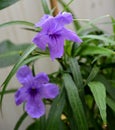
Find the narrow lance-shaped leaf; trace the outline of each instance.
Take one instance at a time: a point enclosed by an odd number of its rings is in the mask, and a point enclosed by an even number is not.
[[[39,122],[35,121],[37,122],[34,122],[27,127],[26,130],[40,130],[39,126],[40,128],[40,126]]]
[[[65,105],[65,93],[64,89],[62,89],[59,96],[54,100],[52,105],[48,116],[46,130],[59,130],[60,128],[60,124],[59,126],[60,122],[59,124],[61,116],[61,115]]]
[[[96,18],[92,20],[88,20],[84,19],[86,22],[87,23],[83,26],[80,26],[82,27],[78,30],[77,34],[83,34],[84,30],[86,30],[91,27],[96,28],[94,29],[98,29],[98,31],[102,31],[103,32],[101,29],[96,26],[96,23],[105,18],[110,17],[109,15],[103,15],[105,16],[101,16]]]
[[[85,85],[91,81],[95,78],[99,71],[99,67],[95,66],[94,66],[91,71],[85,83]]]
[[[100,114],[102,118],[104,124],[106,125],[107,121],[106,116],[106,90],[104,85],[100,82],[96,81],[91,81],[93,82],[89,82],[88,85],[93,95],[95,100],[100,112]]]
[[[45,14],[50,14],[50,11],[46,0],[41,0],[43,9]]]
[[[19,1],[20,0],[0,0],[0,10],[5,8]]]
[[[84,36],[81,36],[82,39],[88,38],[91,39],[95,40],[94,39],[103,41],[105,46],[112,45],[110,46],[114,46],[115,45],[115,41],[111,39],[104,36],[98,35],[100,36],[96,35],[88,35]]]
[[[0,67],[4,67],[15,64],[16,62],[17,64],[17,62],[21,56],[20,55],[20,54],[24,54],[22,53],[26,50],[27,46],[28,48],[30,44],[26,44],[16,45],[11,42],[12,41],[6,40],[0,43]]]
[[[114,37],[114,41],[115,39],[115,19],[112,17],[111,16],[112,25]]]
[[[46,120],[45,115],[37,119],[31,124],[25,129],[27,130],[45,130],[46,124]]]
[[[25,129],[27,130],[42,130],[40,128],[41,124],[40,123],[40,119],[37,120],[31,124]],[[45,126],[45,125],[44,124],[44,126]]]
[[[22,25],[32,27],[34,27],[34,24],[30,22],[26,21],[10,21],[8,22],[7,22],[0,24],[0,28],[7,27],[5,26],[18,25]]]
[[[74,18],[75,18],[75,16],[72,11],[69,7],[70,3],[71,3],[75,0],[71,0],[68,4],[66,3],[62,0],[58,0],[60,4],[61,4],[64,9],[64,11],[71,12]],[[78,19],[74,20],[74,23],[73,23],[76,30],[76,32],[79,28],[80,30],[80,26],[81,27],[79,22],[76,20]]]
[[[108,106],[115,112],[115,100],[114,100],[109,97],[107,97],[107,100],[106,98]]]
[[[16,72],[18,68],[22,65],[24,61],[28,56],[36,47],[33,43],[31,46],[30,44],[30,48],[29,46],[26,51],[24,53],[21,58],[17,63],[16,65],[15,63],[15,65],[5,80],[1,86],[2,88],[3,86],[0,99],[0,104],[1,106],[4,94],[5,91],[9,82],[13,76]]]
[[[102,47],[94,46],[88,45],[84,45],[80,47],[78,48],[80,49],[76,50],[75,55],[85,55],[83,56],[88,55],[95,55],[98,54],[96,55],[110,56],[114,54],[115,52],[110,49]]]
[[[80,70],[80,67],[76,58],[70,58],[70,68],[74,79],[75,83],[78,88],[79,89],[83,88],[83,81]]]
[[[21,125],[27,116],[27,114],[28,113],[24,112],[19,119],[16,124],[14,130],[18,130]]]
[[[70,106],[72,109],[72,110],[76,124],[78,128],[78,130],[88,130],[88,128],[86,118],[85,112],[84,112],[82,103],[80,98],[79,95],[77,88],[70,75],[68,74],[64,74],[63,77],[64,82],[66,91],[67,93],[67,97],[69,101],[70,105]]]
[[[6,94],[12,94],[16,92],[18,90],[16,89],[11,89],[7,90],[3,93]],[[0,91],[0,96],[2,94]]]
[[[99,82],[103,83],[106,88],[107,93],[113,98],[114,101],[115,99],[115,87],[113,87],[113,86],[109,80],[103,75],[101,74],[99,74],[95,77],[96,81],[101,81]]]

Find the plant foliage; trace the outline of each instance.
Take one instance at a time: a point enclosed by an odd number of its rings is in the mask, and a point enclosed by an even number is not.
[[[87,22],[83,25],[75,18],[73,23],[76,31],[79,35],[83,42],[79,45],[73,42],[67,41],[65,42],[64,53],[63,57],[59,59],[56,59],[59,64],[59,69],[55,72],[49,74],[50,80],[54,83],[60,85],[60,94],[53,100],[49,100],[45,99],[44,102],[45,104],[50,106],[50,110],[47,112],[47,116],[45,115],[38,119],[34,119],[32,124],[28,125],[26,130],[115,130],[115,123],[114,125],[115,118],[115,19],[112,17],[110,17],[113,30],[112,34],[109,34],[98,27],[94,24],[104,17],[100,17],[100,18]],[[34,69],[34,63],[38,60],[43,57],[49,57],[49,50],[43,51],[39,50],[35,45],[25,44],[21,44],[17,45],[13,44],[10,40],[6,40],[0,42],[0,67],[5,67],[9,66],[14,65],[12,69],[4,81],[1,85],[0,100],[1,110],[2,108],[2,104],[4,101],[4,96],[10,93],[14,93],[17,89],[8,89],[10,81],[16,73],[19,67],[26,64]],[[34,24],[30,22],[24,21],[11,21],[6,23],[0,24],[0,28],[18,24],[23,25],[27,32],[29,30],[36,32],[40,32],[40,28],[35,29]],[[19,0],[10,0],[8,1],[4,0],[0,0],[0,9],[8,7]],[[24,112],[20,117],[15,126],[14,130],[18,130],[25,119],[28,115]],[[62,5],[63,9],[71,13],[75,16],[69,6],[72,1],[66,3],[62,0],[57,1]],[[51,14],[52,10],[50,9],[46,0],[41,0],[43,8],[45,14]]]

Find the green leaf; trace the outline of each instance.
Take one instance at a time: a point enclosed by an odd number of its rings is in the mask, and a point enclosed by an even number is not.
[[[65,105],[65,94],[64,89],[62,89],[59,96],[54,100],[52,106],[51,104],[51,108],[48,116],[46,130],[61,130],[60,127],[61,127],[59,121],[60,123],[60,118],[64,107]]]
[[[78,48],[80,48],[80,46],[74,42],[72,46],[71,53],[72,57],[76,57],[77,53],[76,53]]]
[[[18,90],[16,89],[11,89],[7,90],[3,93],[6,94],[11,94],[16,92]],[[2,93],[3,92],[0,92],[0,96]]]
[[[29,55],[29,54],[37,47],[33,44],[29,46],[24,53],[20,59],[17,63],[18,64],[14,64],[16,65],[14,66],[9,74],[1,86],[3,87],[2,90],[0,98],[0,105],[2,105],[2,102],[4,94],[5,91],[9,82],[13,76],[16,72],[18,68],[22,65],[24,65],[25,60]]]
[[[64,82],[66,91],[67,93],[67,97],[69,101],[70,105],[71,106],[75,121],[76,124],[78,128],[78,130],[88,130],[88,128],[86,118],[85,112],[84,112],[82,103],[80,98],[79,95],[77,88],[72,79],[70,75],[68,74],[64,74],[63,77]]]
[[[88,85],[93,95],[95,100],[100,112],[100,114],[102,118],[104,124],[108,123],[107,122],[106,115],[106,90],[104,85],[100,82],[96,81],[91,81],[93,82],[89,82]]]
[[[45,130],[46,124],[45,125],[46,122],[45,115],[41,117],[40,118],[35,120],[35,122],[29,125],[26,129],[27,130]]]
[[[74,115],[70,106],[68,99],[66,101],[65,111],[63,112],[67,115],[67,119],[66,119],[69,123],[68,122],[69,125],[68,129],[71,130],[77,130],[77,126],[76,122],[74,118]]]
[[[40,130],[40,128],[39,121],[38,123],[37,121],[29,125],[26,129],[27,130]]]
[[[0,67],[4,67],[15,64],[16,62],[17,64],[17,62],[20,58],[21,57],[20,54],[22,54],[30,44],[26,44],[16,45],[11,42],[12,41],[7,40],[0,43]]]
[[[78,48],[80,49],[77,49],[74,55],[97,55],[95,54],[106,56],[110,56],[114,54],[115,54],[115,52],[107,48],[95,46],[87,45],[83,45]]]
[[[103,41],[105,46],[111,46],[109,45],[114,46],[115,46],[115,41],[107,37],[101,35],[97,36],[99,35],[84,35],[86,36],[81,36],[82,39],[89,38],[89,39],[93,39],[94,41],[94,39]]]
[[[14,130],[18,130],[21,125],[27,116],[27,113],[25,111],[22,116],[21,114],[21,116],[17,122],[14,128]]]
[[[41,0],[43,9],[45,14],[50,14],[50,11],[46,0]]]
[[[71,0],[67,3],[65,3],[62,1],[60,2],[64,8],[62,12],[66,10],[69,10],[69,5],[75,0]],[[61,0],[59,0],[59,1],[60,1]]]
[[[75,83],[79,90],[80,88],[80,91],[83,87],[83,81],[80,70],[80,67],[76,58],[70,58],[70,68],[74,79]]]
[[[0,0],[0,10],[5,8],[19,1],[20,0]]]
[[[108,116],[107,114],[108,120],[108,126],[109,130],[114,130],[115,128],[115,112],[113,112],[109,107],[108,110]]]
[[[76,18],[74,14],[70,8],[69,9],[69,5],[75,0],[72,0],[68,3],[66,3],[62,0],[58,0],[58,1],[62,6],[64,9],[63,11],[66,11],[71,13],[74,19],[75,18]],[[76,30],[76,32],[79,28],[80,30],[81,25],[80,24],[77,20],[74,20],[73,23]]]
[[[85,25],[81,26],[81,27],[77,32],[77,34],[81,34],[80,35],[85,33],[83,32],[90,28],[93,28],[99,31],[103,32],[101,29],[94,25],[98,24],[96,23],[103,19],[111,16],[107,15],[103,15],[105,16],[101,16],[96,18],[92,20],[82,19],[87,23]]]
[[[99,67],[95,66],[94,66],[91,71],[85,83],[86,84],[93,80],[95,78],[99,71]]]
[[[26,21],[11,21],[4,23],[0,24],[0,28],[7,27],[5,26],[18,25],[23,25],[31,27],[34,27],[34,23],[33,23]]]
[[[111,16],[112,25],[114,37],[114,41],[115,39],[115,19],[112,17]]]
[[[99,81],[104,84],[104,85],[106,88],[107,94],[108,92],[110,96],[115,100],[115,89],[114,85],[112,85],[110,81],[105,77],[103,76],[105,75],[98,74],[95,78],[95,80]]]
[[[66,41],[66,43],[64,47],[65,52],[70,56],[71,56],[72,46],[72,42],[70,41]]]
[[[108,106],[115,112],[115,101],[109,97],[106,98]]]
[[[40,122],[37,121],[29,125],[26,129],[27,130],[41,130],[40,127]]]
[[[60,120],[59,122],[59,126],[60,126],[58,130],[70,130],[67,125],[64,121]]]

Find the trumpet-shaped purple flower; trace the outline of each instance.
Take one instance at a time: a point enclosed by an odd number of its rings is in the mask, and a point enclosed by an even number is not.
[[[22,85],[22,87],[18,89],[16,93],[15,94],[15,99],[16,105],[20,105],[21,103],[25,102],[25,111],[33,118],[38,118],[45,114],[45,107],[43,102],[42,101],[43,98],[48,98],[52,99],[56,97],[59,93],[59,91],[58,86],[52,83],[49,83],[49,79],[47,75],[44,73],[40,73],[34,77],[32,74],[31,70],[25,65],[18,70],[17,74],[17,78]]]
[[[77,36],[77,34],[68,29],[67,30],[64,26],[67,24],[71,23],[73,20],[71,13],[63,12],[65,13],[60,13],[55,17],[49,15],[45,15],[41,18],[40,22],[36,23],[35,27],[40,27],[42,28],[41,32],[40,32],[34,37],[32,41],[41,49],[43,50],[47,49],[46,48],[47,43],[50,51],[50,53],[51,59],[54,60],[56,58],[61,58],[64,52],[64,40],[70,40],[74,42],[78,42],[79,43],[83,41]]]

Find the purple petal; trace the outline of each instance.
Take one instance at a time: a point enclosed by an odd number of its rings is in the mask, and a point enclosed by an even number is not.
[[[51,35],[58,32],[62,29],[63,26],[58,22],[55,20],[55,17],[51,17],[53,18],[49,18],[43,25],[42,28],[42,32],[48,34],[46,35]]]
[[[23,102],[27,101],[28,98],[27,87],[23,87],[19,88],[15,94],[15,99],[16,105],[19,105]]]
[[[45,84],[49,82],[49,79],[46,73],[41,72],[40,74],[39,72],[39,74],[35,76],[34,80],[36,83],[37,84]]]
[[[40,88],[39,92],[40,90],[40,94],[42,98],[51,98],[51,99],[56,97],[59,93],[59,89],[57,85],[50,83],[44,85]]]
[[[77,34],[70,30],[65,28],[63,28],[61,34],[66,40],[69,40],[74,42],[81,43],[82,41]]]
[[[59,13],[55,18],[59,24],[60,23],[63,27],[65,24],[68,24],[72,22],[73,20],[72,14],[71,13],[63,12],[64,13]]]
[[[64,38],[60,36],[56,38],[51,38],[51,39],[48,45],[49,47],[51,59],[54,60],[56,58],[61,58],[63,56],[64,50]]]
[[[49,37],[47,35],[40,32],[41,33],[39,33],[33,38],[32,42],[36,44],[38,47],[39,48],[43,50],[47,49],[46,48],[46,45],[49,40]]]
[[[44,115],[45,113],[45,107],[41,99],[40,99],[36,97],[37,98],[33,99],[28,100],[28,101],[25,106],[25,112],[26,110],[28,114],[33,118],[38,118]]]
[[[45,14],[40,20],[39,22],[35,24],[36,27],[40,27],[50,18],[52,18],[52,16],[48,15]]]
[[[30,83],[33,78],[32,73],[28,66],[25,65],[21,67],[20,66],[19,70],[18,70],[16,75],[19,82],[23,84],[27,84],[25,83],[29,84],[29,81]]]

